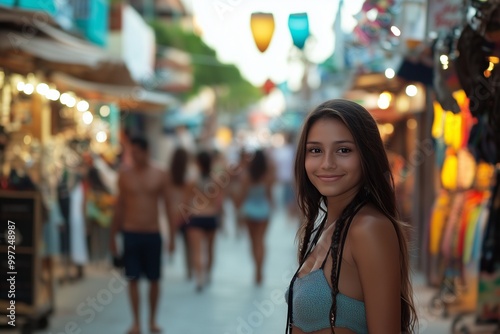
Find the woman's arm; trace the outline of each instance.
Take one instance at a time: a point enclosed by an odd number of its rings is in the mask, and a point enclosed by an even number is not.
[[[266,195],[268,198],[271,208],[274,208],[274,201],[273,192],[272,192],[275,180],[275,170],[273,169],[271,169],[266,177]]]
[[[365,302],[368,330],[369,334],[399,334],[401,326],[401,280],[400,249],[397,234],[391,221],[384,217],[380,218],[366,215],[355,220],[349,233],[352,241],[352,252],[359,274]]]
[[[163,197],[164,205],[168,223],[169,238],[168,243],[168,250],[170,254],[173,254],[175,247],[175,239],[177,231],[177,223],[178,225],[177,219],[175,216],[175,211],[174,207],[176,204],[172,199],[171,193],[172,191],[173,185],[171,181],[171,176],[170,172],[165,172],[164,174]]]
[[[243,203],[247,195],[249,186],[249,182],[250,182],[248,174],[244,172],[241,176],[240,179],[240,186],[238,190],[233,192],[233,200],[236,208],[239,209]]]

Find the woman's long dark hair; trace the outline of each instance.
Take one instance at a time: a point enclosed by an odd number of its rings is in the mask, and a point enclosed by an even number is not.
[[[267,160],[263,150],[259,149],[255,151],[255,152],[252,159],[249,164],[248,169],[249,167],[249,173],[250,177],[253,182],[257,182],[266,174],[268,166]]]
[[[326,198],[316,189],[307,176],[305,168],[306,144],[310,129],[319,119],[336,119],[342,121],[352,134],[357,148],[360,153],[364,181],[357,196],[343,211],[337,220],[332,238],[331,253],[333,263],[331,276],[332,286],[332,298],[333,302],[330,313],[331,328],[334,333],[336,313],[336,297],[338,293],[338,282],[337,271],[340,265],[338,256],[343,246],[345,239],[341,239],[346,223],[352,219],[359,208],[368,202],[376,206],[393,224],[397,233],[400,251],[401,289],[401,331],[405,333],[412,333],[416,331],[417,318],[413,300],[412,284],[411,286],[407,235],[406,231],[408,226],[398,220],[393,179],[386,153],[375,121],[368,111],[358,104],[347,100],[335,99],[324,102],[320,105],[309,115],[304,124],[298,146],[295,163],[295,174],[298,205],[305,219],[298,232],[299,244],[299,262],[304,263],[314,226],[320,210],[320,202],[326,206]]]
[[[172,157],[170,169],[171,173],[172,181],[174,185],[179,187],[184,185],[186,180],[185,179],[186,174],[188,165],[188,160],[189,156],[187,150],[181,147],[175,149]]]

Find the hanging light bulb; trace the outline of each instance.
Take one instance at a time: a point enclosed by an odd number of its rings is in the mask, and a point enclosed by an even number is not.
[[[46,95],[50,90],[49,86],[45,83],[40,83],[36,86],[36,90],[38,94],[42,95]]]
[[[394,69],[390,68],[388,68],[385,70],[385,74],[386,78],[391,79],[395,77],[395,73]]]
[[[82,118],[83,122],[87,125],[89,125],[91,124],[93,120],[93,116],[91,112],[90,111],[86,111],[82,114]]]
[[[83,112],[89,109],[89,103],[87,101],[83,100],[82,100],[77,103],[77,110],[81,112]]]
[[[397,37],[399,37],[401,35],[401,31],[398,27],[394,26],[390,26],[392,27],[390,29],[393,34]]]
[[[417,95],[418,91],[417,87],[414,85],[408,85],[406,88],[406,94],[411,97],[413,97]]]
[[[35,90],[34,86],[30,83],[24,85],[23,92],[28,95],[31,95],[34,91]]]
[[[99,112],[102,117],[108,117],[110,114],[110,107],[106,105],[104,105],[100,107]]]
[[[448,69],[449,65],[449,59],[448,55],[444,55],[444,54],[440,56],[440,61],[444,70]]]
[[[97,132],[96,137],[96,141],[100,143],[104,143],[107,139],[107,135],[106,132],[102,131],[98,131],[100,132]]]
[[[23,91],[25,86],[25,83],[22,81],[21,81],[17,83],[16,87],[18,91]]]
[[[379,108],[384,110],[389,108],[390,104],[391,104],[392,96],[389,92],[384,92],[379,95],[379,100],[378,98],[377,104]]]
[[[60,102],[65,105],[69,102],[71,98],[69,94],[67,93],[62,93],[60,97]]]
[[[56,101],[58,100],[60,96],[60,92],[58,90],[54,89],[50,89],[46,95],[49,100]]]
[[[76,104],[76,100],[73,96],[69,95],[69,97],[67,99],[66,104],[69,108],[73,108]]]

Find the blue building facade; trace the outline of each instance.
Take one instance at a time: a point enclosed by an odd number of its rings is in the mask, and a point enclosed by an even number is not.
[[[106,46],[109,28],[109,2],[105,0],[0,0],[0,6],[10,7],[20,9],[45,12],[49,15],[65,29],[80,34],[91,42],[102,47]]]

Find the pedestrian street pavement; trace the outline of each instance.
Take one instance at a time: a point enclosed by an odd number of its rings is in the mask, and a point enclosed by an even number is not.
[[[263,286],[255,286],[249,241],[245,232],[237,229],[230,208],[223,227],[217,235],[215,261],[210,285],[200,293],[196,293],[194,282],[187,280],[184,265],[182,238],[178,237],[176,253],[171,257],[164,257],[163,276],[161,283],[161,296],[158,313],[158,321],[165,333],[178,334],[264,334],[284,333],[286,318],[286,305],[284,296],[288,283],[296,268],[296,249],[295,238],[297,223],[289,220],[282,209],[273,214],[266,239],[267,254]],[[86,278],[82,281],[61,286],[57,289],[56,302],[56,310],[50,320],[50,328],[35,333],[39,334],[75,334],[79,333],[114,334],[126,333],[131,323],[131,315],[129,307],[126,285],[120,274],[114,270],[92,265],[86,269]],[[433,289],[426,287],[421,275],[416,274],[414,278],[416,296],[422,324],[420,333],[439,334],[449,333],[450,320],[430,315],[425,308],[434,293]],[[142,296],[142,311],[143,326],[142,333],[147,333],[147,286],[144,282],[141,286]]]

